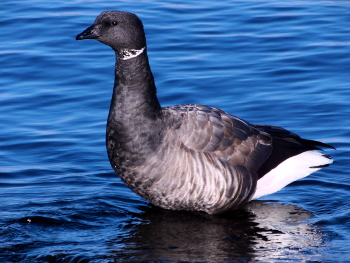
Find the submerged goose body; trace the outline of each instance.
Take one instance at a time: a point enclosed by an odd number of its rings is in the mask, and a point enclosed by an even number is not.
[[[332,163],[332,159],[328,156],[315,151],[323,147],[333,148],[321,142],[302,139],[297,135],[282,128],[268,125],[252,124],[219,109],[201,105],[180,105],[161,108],[156,95],[156,89],[147,56],[146,41],[142,23],[135,14],[117,11],[108,11],[100,14],[92,25],[76,37],[77,40],[86,39],[95,39],[112,47],[116,54],[116,76],[107,126],[107,146],[108,156],[112,166],[121,179],[136,193],[153,204],[167,209],[201,211],[214,214],[237,208],[252,200],[279,190],[288,184]]]

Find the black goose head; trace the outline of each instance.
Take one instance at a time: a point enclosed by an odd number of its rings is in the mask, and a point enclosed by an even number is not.
[[[100,14],[96,19],[92,25],[81,33],[76,36],[76,40],[91,39],[95,39],[111,47],[117,51],[124,50],[137,49],[141,49],[145,47],[146,43],[144,31],[142,23],[140,19],[134,14],[126,12],[116,11],[105,11]]]

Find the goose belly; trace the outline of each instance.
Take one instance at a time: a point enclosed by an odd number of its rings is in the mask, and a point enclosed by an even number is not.
[[[151,158],[142,166],[137,168],[138,178],[131,184],[126,183],[131,189],[145,199],[153,204],[167,209],[180,210],[203,211],[211,214],[223,212],[228,209],[236,208],[242,204],[248,202],[253,194],[256,185],[255,178],[244,166],[238,165],[234,166],[214,158],[208,153],[198,152],[184,148],[177,152],[176,156],[171,156],[161,151],[158,155]]]

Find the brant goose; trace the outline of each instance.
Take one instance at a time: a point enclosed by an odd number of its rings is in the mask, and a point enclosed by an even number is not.
[[[250,123],[235,116],[216,108],[193,104],[161,107],[156,95],[156,88],[148,60],[145,34],[141,20],[135,14],[119,11],[107,11],[101,13],[92,25],[76,37],[77,40],[88,39],[95,39],[111,47],[116,55],[115,81],[107,125],[106,142],[109,160],[113,168],[126,185],[143,198],[155,205],[166,209],[200,211],[215,214],[238,208],[251,200],[276,192],[292,182],[331,164],[332,160],[330,156],[315,151],[322,147],[333,148],[332,146],[316,141],[302,139],[297,135],[280,127]]]

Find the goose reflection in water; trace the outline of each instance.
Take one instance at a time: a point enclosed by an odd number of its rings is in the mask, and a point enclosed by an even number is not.
[[[111,241],[111,246],[120,246],[113,257],[128,259],[146,260],[185,261],[192,262],[196,261],[215,262],[241,260],[239,261],[261,260],[271,262],[275,260],[321,260],[320,247],[323,243],[324,235],[317,225],[308,223],[313,214],[293,205],[283,205],[278,203],[259,201],[253,201],[243,209],[219,215],[208,215],[200,213],[176,212],[153,207],[143,207],[144,213],[136,215],[142,222],[136,226],[134,221],[125,227],[130,232],[125,239]]]

